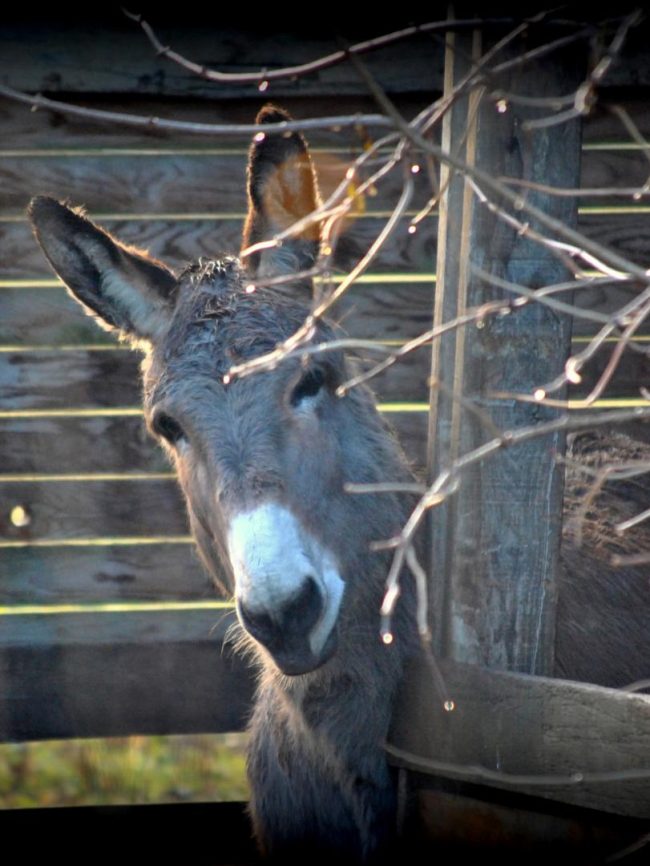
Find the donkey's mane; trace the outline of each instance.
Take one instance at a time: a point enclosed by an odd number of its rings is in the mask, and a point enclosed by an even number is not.
[[[279,287],[256,287],[247,281],[246,273],[234,256],[224,256],[211,259],[202,259],[186,267],[179,276],[180,297],[165,343],[166,360],[170,360],[177,354],[186,353],[189,344],[198,346],[208,342],[219,373],[224,376],[233,364],[248,360],[270,351],[293,334],[303,323],[309,311],[306,305],[290,297]],[[324,323],[319,323],[312,341],[317,343],[333,337],[332,327]]]

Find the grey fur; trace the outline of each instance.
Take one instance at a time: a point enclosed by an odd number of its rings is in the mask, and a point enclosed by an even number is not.
[[[407,578],[394,621],[395,640],[389,647],[381,641],[379,612],[390,554],[370,552],[371,542],[393,536],[402,526],[413,503],[400,495],[355,496],[344,493],[344,484],[412,478],[397,441],[378,412],[371,392],[362,387],[339,399],[334,390],[351,372],[343,355],[332,352],[310,361],[309,370],[317,370],[323,385],[307,405],[294,406],[296,390],[307,374],[306,364],[294,357],[274,370],[224,384],[224,375],[232,364],[266,352],[299,328],[309,310],[291,295],[305,296],[305,284],[247,291],[252,276],[308,266],[318,246],[306,236],[284,244],[278,252],[257,257],[246,272],[232,256],[203,261],[184,270],[171,293],[167,284],[168,270],[136,250],[129,250],[129,270],[148,271],[150,286],[135,285],[121,269],[122,255],[106,253],[110,236],[80,215],[71,220],[67,207],[39,197],[29,209],[39,241],[72,293],[111,326],[146,348],[143,370],[145,416],[153,433],[163,439],[186,497],[192,531],[207,569],[233,593],[233,575],[224,540],[232,516],[271,501],[297,515],[305,529],[335,560],[346,586],[334,634],[338,646],[332,657],[306,660],[313,669],[292,677],[283,674],[272,652],[242,632],[238,641],[253,655],[259,671],[259,687],[250,725],[251,815],[261,850],[284,861],[292,856],[367,861],[388,849],[395,823],[395,793],[382,746],[387,736],[394,693],[415,637],[413,588]],[[311,208],[318,197],[313,176],[311,192],[305,190],[305,161],[294,158],[306,145],[296,135],[285,141],[291,160],[278,174],[282,142],[270,149],[272,169],[264,165],[265,147],[253,146],[249,176],[250,211],[244,242],[275,232],[273,203],[253,183],[266,183],[269,176],[291,185],[294,163],[299,174],[292,206],[303,201]],[[158,319],[155,331],[142,327],[142,308],[149,302]],[[313,342],[331,338],[335,332],[326,322],[317,327]],[[255,200],[264,202],[269,212],[256,209]],[[119,282],[119,294],[105,289]]]

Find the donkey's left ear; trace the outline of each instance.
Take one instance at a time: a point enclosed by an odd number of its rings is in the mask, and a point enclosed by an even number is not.
[[[177,282],[172,272],[165,266],[142,252],[122,244],[103,229],[82,216],[80,212],[51,198],[40,196],[31,201],[28,212],[38,241],[50,263],[76,299],[110,329],[118,329],[122,334],[137,340],[154,341],[166,331],[173,311]]]
[[[249,152],[247,187],[249,208],[244,229],[242,250],[261,241],[269,240],[315,210],[320,204],[316,175],[307,144],[303,136],[295,132],[265,135],[262,130],[255,137]],[[313,223],[300,233],[285,241],[280,248],[255,253],[245,258],[245,265],[252,272],[266,275],[286,273],[310,267],[318,255],[319,245],[319,224]],[[257,114],[256,123],[261,126],[291,121],[291,116],[284,110],[269,103]]]

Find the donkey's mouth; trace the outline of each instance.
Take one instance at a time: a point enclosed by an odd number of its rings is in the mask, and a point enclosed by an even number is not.
[[[274,662],[282,673],[288,676],[296,676],[309,673],[319,668],[332,658],[336,651],[338,644],[338,636],[337,631],[335,627],[330,633],[321,651],[317,654],[312,651],[308,638],[302,641],[291,640],[286,642],[286,646],[281,639],[276,645],[266,647]]]

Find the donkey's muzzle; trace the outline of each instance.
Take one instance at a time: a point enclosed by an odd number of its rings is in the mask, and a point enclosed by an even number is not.
[[[303,674],[319,667],[332,656],[336,648],[336,629],[332,629],[323,646],[314,651],[312,635],[325,612],[325,600],[316,582],[311,576],[307,576],[298,592],[285,602],[282,606],[271,611],[262,609],[253,610],[238,599],[237,606],[240,621],[248,633],[268,651],[282,672],[288,675]]]

